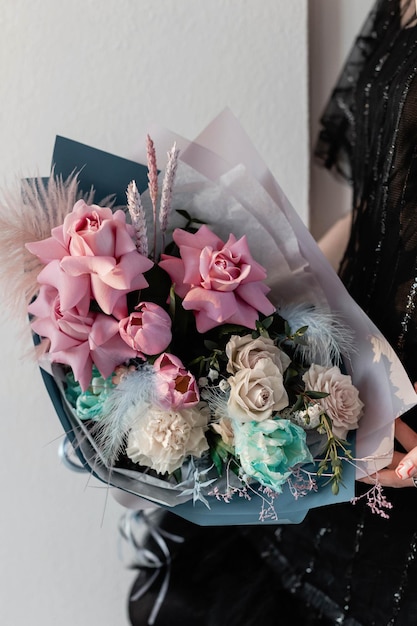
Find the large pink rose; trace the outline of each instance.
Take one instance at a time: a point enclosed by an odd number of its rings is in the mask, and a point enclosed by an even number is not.
[[[37,256],[45,265],[57,259],[63,272],[72,277],[81,277],[88,275],[91,282],[91,294],[103,311],[108,314],[114,313],[119,318],[127,314],[122,296],[134,290],[145,288],[149,285],[142,274],[152,268],[153,262],[137,252],[133,238],[133,227],[126,223],[125,213],[120,210],[113,212],[110,208],[87,204],[81,199],[74,206],[72,212],[67,215],[62,226],[52,229],[50,238],[37,242],[27,244],[28,250]]]
[[[160,306],[152,302],[141,302],[135,307],[135,311],[119,322],[119,328],[120,334],[123,340],[136,351],[141,358],[145,358],[145,355],[154,355],[159,354],[165,350],[170,343],[172,338],[171,327],[171,319],[168,313]]]
[[[87,315],[90,308],[91,300],[91,289],[90,280],[87,275],[79,276],[74,277],[64,272],[61,267],[59,260],[51,260],[40,272],[37,277],[37,282],[42,285],[53,287],[59,292],[59,305],[61,310],[69,310],[76,307],[80,314]]]
[[[180,359],[173,354],[163,353],[155,360],[154,367],[156,375],[155,380],[156,398],[156,402],[159,407],[165,409],[176,409],[187,408],[195,406],[200,401],[198,386],[194,376],[186,369]]]
[[[76,307],[69,309],[62,309],[59,292],[53,287],[49,285],[41,285],[39,294],[35,301],[28,307],[29,313],[36,317],[31,325],[33,329],[39,336],[49,339],[50,343],[48,354],[50,361],[69,365],[73,371],[75,379],[79,382],[83,391],[87,389],[91,380],[93,362],[104,378],[108,377],[116,366],[136,356],[136,352],[123,341],[119,334],[118,321],[112,317],[99,313],[89,312],[85,314]]]
[[[160,265],[170,276],[175,286],[176,293],[183,298],[183,308],[194,311],[198,331],[203,333],[220,324],[232,323],[254,328],[260,312],[266,315],[272,314],[276,309],[266,296],[270,289],[265,285],[266,270],[252,258],[245,236],[237,240],[232,233],[226,244],[204,224],[196,234],[179,229],[174,230],[173,238],[180,251],[181,259],[163,254]]]

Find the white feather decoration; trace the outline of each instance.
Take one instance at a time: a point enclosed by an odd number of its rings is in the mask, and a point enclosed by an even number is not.
[[[203,400],[207,403],[210,409],[210,414],[215,416],[216,420],[219,420],[223,418],[230,418],[228,407],[229,392],[225,392],[221,391],[218,387],[208,387],[204,389],[201,395]]]
[[[99,448],[107,465],[112,467],[126,444],[127,437],[135,421],[147,411],[152,402],[154,385],[154,368],[146,363],[137,370],[127,372],[118,385],[111,391],[103,404],[102,412],[103,416],[97,424],[94,430],[96,435]]]
[[[307,306],[298,304],[293,306],[287,305],[280,307],[279,313],[288,322],[292,333],[305,326],[309,326],[304,336],[306,344],[297,344],[295,349],[296,355],[304,361],[312,363],[317,363],[327,367],[337,363],[342,359],[348,359],[354,350],[354,335],[352,329],[346,326],[336,314],[317,307]]]

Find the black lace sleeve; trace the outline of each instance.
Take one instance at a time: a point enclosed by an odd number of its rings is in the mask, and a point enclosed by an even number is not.
[[[330,170],[337,176],[352,182],[352,157],[356,140],[355,131],[355,98],[358,79],[366,62],[372,55],[381,37],[387,37],[387,31],[391,28],[398,30],[400,15],[400,0],[377,0],[368,15],[348,55],[345,63],[320,120],[321,128],[314,151],[314,155],[316,162]]]

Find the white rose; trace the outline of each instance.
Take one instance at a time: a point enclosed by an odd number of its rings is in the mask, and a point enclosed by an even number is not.
[[[228,401],[228,411],[231,417],[241,422],[254,421],[262,421],[269,418],[274,411],[278,411],[288,406],[288,397],[284,386],[282,373],[275,363],[270,358],[266,358],[258,360],[253,369],[248,368],[242,369],[228,379],[230,386],[230,395]]]
[[[242,336],[233,335],[227,344],[225,350],[228,358],[227,371],[232,374],[236,373],[239,369],[253,369],[260,359],[268,358],[271,359],[282,373],[286,370],[291,361],[287,354],[278,348],[270,338],[260,337],[253,339],[251,335],[246,335]]]
[[[160,474],[171,473],[180,468],[186,457],[190,455],[199,457],[209,448],[205,435],[209,418],[209,411],[205,404],[201,403],[197,406],[180,410],[165,410],[152,407],[144,414],[139,417],[129,434],[126,454],[132,461],[144,466],[150,467]]]
[[[358,390],[352,383],[351,377],[342,373],[339,368],[335,366],[328,368],[315,364],[313,364],[303,376],[306,391],[310,390],[328,393],[328,396],[319,400],[323,409],[331,420],[333,425],[333,431],[336,436],[344,439],[349,431],[356,429],[363,410],[363,403],[360,399]]]

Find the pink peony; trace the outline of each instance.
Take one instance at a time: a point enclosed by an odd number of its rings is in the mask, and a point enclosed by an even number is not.
[[[73,371],[75,379],[79,382],[83,391],[87,389],[91,380],[93,362],[104,378],[108,377],[116,366],[135,356],[136,352],[123,341],[119,334],[118,321],[112,317],[99,313],[89,312],[85,314],[75,307],[63,311],[61,305],[60,295],[56,288],[49,285],[41,285],[39,294],[35,301],[28,307],[29,313],[37,317],[31,324],[33,329],[39,336],[50,339],[50,346],[48,356],[50,361],[69,365]]]
[[[266,315],[272,314],[276,309],[266,297],[269,289],[262,281],[266,278],[266,270],[252,258],[245,236],[238,240],[231,234],[226,244],[207,227],[203,225],[195,234],[179,229],[174,230],[173,238],[180,251],[181,259],[163,254],[160,265],[170,276],[175,286],[175,291],[183,300],[184,309],[195,311],[197,330],[203,333],[221,324],[229,323],[242,325],[254,329],[260,312]]]
[[[156,373],[156,401],[159,407],[165,409],[178,409],[192,407],[196,405],[199,401],[199,395],[198,386],[194,376],[190,372],[186,370],[180,359],[172,354],[164,353],[157,358],[154,364],[154,368]]]
[[[50,238],[37,242],[27,244],[28,250],[37,256],[46,265],[53,261],[59,261],[59,267],[68,275],[74,278],[89,276],[92,298],[96,300],[101,309],[108,314],[115,314],[118,318],[127,314],[123,296],[132,291],[149,286],[143,274],[153,266],[152,261],[137,252],[133,238],[133,227],[126,223],[125,213],[120,210],[113,212],[110,208],[87,204],[81,199],[74,206],[72,212],[67,215],[62,225],[52,229]],[[65,296],[74,301],[75,296],[72,290]],[[74,280],[71,287],[77,291],[76,282]]]
[[[165,350],[170,343],[172,338],[171,327],[171,319],[168,313],[160,306],[152,302],[141,302],[134,308],[137,310],[119,322],[119,331],[122,338],[127,344],[135,350],[141,358],[145,358],[145,355],[154,355],[159,354]]]

